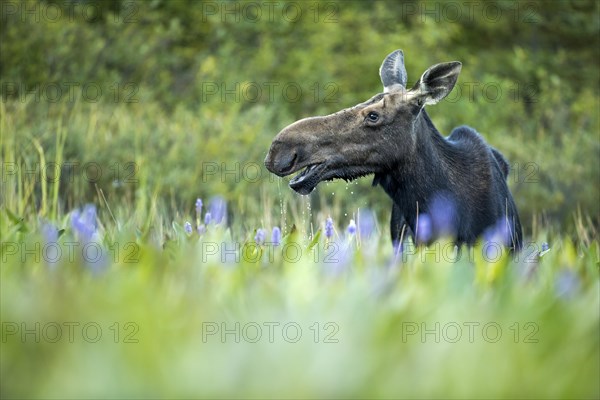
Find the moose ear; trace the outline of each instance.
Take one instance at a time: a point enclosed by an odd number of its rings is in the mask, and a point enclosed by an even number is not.
[[[435,104],[447,96],[453,88],[457,80],[462,67],[459,61],[437,64],[425,71],[419,80],[415,85],[412,90],[421,99],[423,104]]]
[[[384,60],[379,70],[380,77],[386,93],[391,91],[399,85],[403,88],[406,88],[407,75],[404,63],[404,58],[402,50],[399,49],[389,54]]]

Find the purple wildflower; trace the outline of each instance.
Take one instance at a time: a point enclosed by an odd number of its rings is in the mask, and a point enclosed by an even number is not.
[[[97,235],[96,218],[96,208],[94,204],[89,204],[84,207],[82,213],[78,210],[73,211],[71,217],[71,225],[77,237],[83,244],[82,252],[83,260],[86,266],[94,272],[98,273],[105,269],[108,265],[107,251],[95,240]]]
[[[186,221],[184,225],[184,229],[186,233],[186,234],[191,235],[193,231],[193,228],[190,222]]]
[[[226,223],[227,207],[226,201],[220,196],[216,196],[211,199],[210,204],[210,213],[212,217],[212,221],[216,224],[220,224],[221,222]]]
[[[206,231],[206,229],[205,225],[200,225],[197,227],[197,231],[199,235],[203,235]]]
[[[431,218],[428,213],[423,213],[418,216],[418,224],[416,230],[417,230],[416,235],[416,239],[418,243],[427,243],[431,239],[432,235],[432,222]]]
[[[361,239],[365,239],[370,237],[374,233],[376,225],[376,219],[374,213],[370,210],[366,209],[359,214],[359,219],[358,228],[360,235]]]
[[[331,239],[333,235],[334,232],[333,221],[331,217],[329,217],[326,219],[325,226],[325,235],[327,239]]]
[[[511,230],[505,217],[502,217],[493,225],[485,230],[483,236],[484,242],[493,242],[502,246],[508,246],[512,244]]]
[[[502,258],[503,254],[503,245],[499,241],[494,240],[490,241],[486,241],[483,245],[482,249],[482,253],[483,257],[486,262],[497,262]]]
[[[200,216],[202,211],[203,203],[201,199],[199,198],[198,197],[195,203],[196,215],[197,213],[198,219]]]
[[[210,212],[206,212],[204,219],[204,223],[207,227],[212,221],[212,217]]]
[[[428,208],[432,223],[432,227],[436,237],[445,236],[455,236],[457,227],[457,215],[455,203],[451,196],[441,192],[434,196]]]
[[[347,228],[347,230],[348,234],[353,235],[356,233],[356,229],[357,229],[354,219],[351,219],[349,224]]]
[[[52,223],[44,221],[41,226],[40,230],[46,244],[50,243],[54,243],[58,241],[58,230]]]
[[[91,241],[96,231],[96,208],[94,204],[89,204],[84,207],[82,213],[78,210],[73,211],[71,217],[71,226],[80,241],[87,243]]]
[[[265,238],[265,232],[263,229],[259,228],[258,230],[257,228],[256,234],[254,239],[257,244],[264,244]]]
[[[61,252],[58,243],[57,245],[58,237],[58,230],[51,222],[43,221],[40,229],[44,242],[44,258],[47,263],[50,267],[54,267],[60,259]]]
[[[550,249],[548,244],[549,243],[545,242],[543,243],[542,243],[541,247],[541,251],[544,252],[548,251]]]
[[[274,227],[272,231],[271,240],[271,241],[275,247],[276,246],[280,245],[281,241],[281,231],[279,227]]]

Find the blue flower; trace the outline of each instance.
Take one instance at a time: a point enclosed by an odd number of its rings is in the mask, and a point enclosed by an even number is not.
[[[96,208],[94,204],[89,204],[84,207],[82,213],[78,210],[73,211],[71,217],[71,226],[78,239],[84,243],[90,242],[96,232]]]
[[[256,234],[254,239],[257,244],[264,244],[265,238],[265,232],[263,229],[259,228],[258,230],[257,228]]]
[[[203,203],[201,199],[199,198],[198,197],[195,203],[196,215],[197,213],[198,219],[200,216],[202,211]]]
[[[432,221],[430,216],[426,213],[421,213],[418,217],[416,232],[416,241],[419,243],[428,243],[432,236]]]
[[[330,239],[333,235],[334,232],[333,221],[331,217],[329,217],[326,219],[325,226],[325,234],[326,238]]]
[[[193,230],[193,228],[190,222],[186,221],[184,225],[184,229],[187,234],[190,235],[192,234]]]
[[[221,222],[226,223],[227,210],[227,206],[226,202],[222,196],[216,196],[211,199],[210,204],[210,213],[212,217],[212,221],[216,224],[220,224]]]
[[[436,237],[447,236],[455,236],[457,227],[457,215],[455,203],[451,196],[443,192],[435,194],[429,206],[428,210],[431,217],[432,229]]]
[[[546,255],[550,250],[550,248],[547,242],[543,242],[541,245],[541,249],[539,252],[538,257],[540,257],[540,258]]]
[[[83,211],[76,210],[71,213],[71,225],[74,232],[77,237],[82,243],[82,254],[84,265],[95,273],[101,272],[108,266],[109,262],[106,249],[97,241],[96,208],[94,204],[89,204],[84,207]]]
[[[354,220],[352,219],[351,219],[349,224],[347,228],[347,230],[348,234],[353,235],[356,233],[356,225]]]
[[[549,246],[547,242],[543,242],[545,243],[542,243],[541,247],[541,251],[544,252],[548,251],[549,250]]]
[[[370,210],[366,209],[359,213],[358,224],[358,229],[361,239],[368,238],[374,233],[376,225],[376,219],[374,213]]]
[[[274,227],[272,231],[271,240],[271,241],[275,247],[276,246],[280,245],[281,239],[281,231],[279,227]]]
[[[211,223],[212,219],[211,214],[210,212],[206,212],[204,219],[204,224],[207,226]]]
[[[61,254],[59,246],[57,243],[59,235],[58,236],[59,231],[51,222],[43,221],[41,225],[40,229],[44,242],[44,246],[45,248],[43,254],[45,260],[50,267],[54,267],[58,263]]]
[[[512,244],[512,239],[511,230],[508,223],[507,219],[504,217],[502,217],[493,225],[485,230],[483,236],[484,241],[488,243],[491,242],[504,246],[508,246]]]
[[[57,227],[52,224],[52,223],[44,221],[41,226],[40,230],[46,244],[50,243],[54,243],[58,241],[58,231]]]

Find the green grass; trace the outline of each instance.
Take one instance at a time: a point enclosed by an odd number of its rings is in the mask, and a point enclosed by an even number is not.
[[[64,256],[52,266],[34,250],[36,243],[45,248],[38,219],[30,213],[23,220],[2,209],[2,356],[2,396],[7,398],[188,397],[309,397],[502,398],[598,398],[599,327],[598,244],[539,234],[539,239],[550,240],[551,250],[538,257],[535,241],[514,261],[507,255],[489,262],[481,256],[481,246],[463,254],[458,262],[449,262],[444,242],[427,249],[409,249],[395,260],[386,234],[378,231],[368,239],[347,236],[341,225],[329,241],[319,231],[312,240],[298,231],[285,236],[280,247],[255,245],[253,231],[244,232],[240,225],[210,227],[204,236],[186,234],[181,225],[192,216],[173,221],[148,208],[146,215],[156,214],[152,226],[144,227],[124,209],[111,210],[119,219],[100,218],[99,239],[111,261],[101,273],[91,271],[78,254],[69,260],[65,251],[77,241],[66,214],[54,223],[65,230],[58,241]],[[224,250],[237,244],[238,260]],[[63,333],[57,339],[57,324]],[[341,253],[348,247],[348,259]]]

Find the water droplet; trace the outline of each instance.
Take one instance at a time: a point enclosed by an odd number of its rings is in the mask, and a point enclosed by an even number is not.
[[[278,178],[277,182],[278,186],[279,203],[280,209],[280,214],[282,219],[283,225],[283,233],[287,232],[287,220],[286,205],[284,200],[283,197],[281,189],[281,184],[282,178]]]

